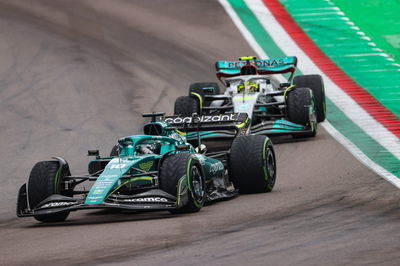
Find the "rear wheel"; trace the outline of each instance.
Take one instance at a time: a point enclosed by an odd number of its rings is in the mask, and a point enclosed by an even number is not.
[[[175,115],[186,116],[190,116],[194,113],[200,114],[200,106],[199,102],[196,98],[188,96],[181,96],[176,99],[174,109],[174,113]]]
[[[260,135],[252,135],[236,138],[233,142],[231,148],[229,162],[229,174],[234,187],[239,190],[240,193],[250,193],[271,192],[274,186],[276,178],[276,160],[272,142],[268,137]]]
[[[316,112],[317,122],[321,122],[325,120],[326,116],[326,110],[325,93],[323,80],[321,76],[319,75],[303,75],[299,76],[296,76],[293,81],[293,82],[296,86],[300,88],[301,87],[310,88],[313,92],[314,97],[315,101],[315,106]]]
[[[288,118],[291,122],[312,128],[312,132],[308,133],[298,134],[292,136],[296,138],[301,137],[315,137],[317,132],[317,127],[315,111],[314,105],[314,100],[312,91],[308,88],[297,88],[289,92],[288,92],[286,101]]]
[[[64,175],[70,175],[69,170],[64,168],[60,169],[59,163],[56,161],[43,161],[35,164],[31,171],[28,182],[28,186],[27,190],[28,194],[28,199],[30,207],[33,208],[45,199],[51,195],[55,194],[59,194],[67,196],[73,196],[69,191],[64,191],[62,186]],[[69,211],[65,212],[52,214],[38,215],[34,216],[35,219],[42,222],[58,222],[63,221],[69,216]]]
[[[198,160],[190,153],[180,153],[167,157],[163,162],[160,170],[159,183],[161,189],[178,198],[178,205],[180,200],[180,193],[182,189],[181,185],[183,181],[182,178],[186,178],[188,186],[188,200],[186,204],[175,210],[171,210],[172,213],[186,213],[197,212],[203,207],[206,197],[205,180]]]

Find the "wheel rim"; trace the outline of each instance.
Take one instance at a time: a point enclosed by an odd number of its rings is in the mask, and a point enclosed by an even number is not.
[[[316,108],[315,104],[314,97],[311,98],[311,103],[309,117],[310,125],[312,129],[313,132],[316,132],[317,119]]]
[[[316,111],[315,105],[314,98],[312,98],[310,108],[309,119],[311,123],[315,123],[317,122]]]
[[[204,195],[203,179],[201,173],[197,167],[196,166],[192,166],[191,170],[192,188],[192,192],[194,200],[195,200],[198,202],[202,202]]]
[[[270,176],[272,182],[274,180],[275,172],[275,160],[273,152],[268,147],[267,158],[266,156],[266,161],[268,172]]]

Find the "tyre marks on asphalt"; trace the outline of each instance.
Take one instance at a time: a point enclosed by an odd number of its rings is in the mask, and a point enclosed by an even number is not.
[[[211,1],[173,1],[167,6],[163,0],[128,2],[124,1],[82,1],[76,2],[32,0],[40,10],[52,10],[40,20],[18,10],[8,9],[9,16],[1,16],[0,23],[13,23],[16,32],[28,29],[19,47],[28,54],[40,45],[40,40],[48,40],[42,57],[47,59],[31,66],[45,85],[36,87],[35,93],[42,103],[51,102],[54,114],[36,109],[34,100],[15,105],[27,119],[3,110],[0,126],[7,125],[7,132],[1,131],[0,169],[9,175],[1,175],[1,209],[3,218],[13,216],[15,196],[18,186],[24,182],[34,162],[59,154],[65,156],[70,162],[73,174],[86,171],[85,153],[88,148],[98,148],[106,155],[118,137],[136,133],[143,121],[137,112],[146,111],[160,97],[159,110],[171,112],[174,99],[179,95],[186,95],[189,82],[212,80],[214,76],[212,63],[218,58],[234,58],[253,53],[217,2]],[[140,262],[166,265],[163,254],[170,256],[167,261],[175,264],[203,262],[197,258],[216,258],[215,264],[227,261],[233,264],[277,262],[307,265],[326,259],[327,264],[336,262],[329,252],[334,251],[343,261],[352,259],[351,251],[375,252],[376,256],[361,258],[361,262],[382,262],[386,258],[382,255],[392,250],[398,237],[398,217],[392,214],[398,207],[398,192],[357,161],[322,129],[314,140],[296,141],[289,138],[275,139],[278,161],[278,177],[274,192],[267,194],[244,195],[232,200],[205,207],[201,212],[189,215],[174,216],[164,212],[146,213],[75,212],[66,223],[55,225],[44,225],[36,223],[31,219],[12,220],[1,226],[0,264],[31,264],[52,265],[85,264],[121,261],[130,265]],[[90,35],[90,27],[79,33],[68,28],[65,17],[86,16],[92,20],[93,30],[102,25],[105,41]],[[346,251],[329,239],[338,235],[343,226],[347,247]],[[69,65],[54,83],[46,82],[55,79],[54,72],[48,71],[48,64],[57,69]],[[29,121],[29,115],[46,121],[48,125]],[[7,70],[9,65],[24,63],[0,60]],[[133,9],[140,10],[141,14],[129,16]],[[5,87],[7,93],[0,97],[12,95],[11,88]],[[175,29],[179,36],[169,34],[171,27]],[[167,83],[166,96],[160,96]],[[158,15],[163,18],[162,23],[156,23]],[[374,239],[366,244],[361,239]],[[25,76],[29,84],[33,76]],[[135,25],[146,28],[137,31]],[[386,228],[377,234],[375,229]],[[12,1],[22,5],[25,1]],[[69,101],[59,101],[60,97]]]

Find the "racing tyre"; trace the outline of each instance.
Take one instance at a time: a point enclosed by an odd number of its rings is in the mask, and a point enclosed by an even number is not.
[[[176,99],[174,109],[174,114],[177,115],[186,116],[190,116],[194,113],[200,114],[200,106],[199,102],[196,98],[188,96],[181,96]]]
[[[292,136],[296,138],[315,137],[317,132],[317,127],[315,111],[314,107],[315,103],[312,92],[309,88],[297,88],[289,92],[288,92],[286,101],[287,107],[287,112],[288,118],[291,122],[305,126],[308,126],[312,128],[312,132],[308,133],[296,134]]]
[[[239,190],[239,193],[252,193],[271,192],[274,186],[276,178],[276,160],[272,142],[268,137],[260,135],[250,135],[248,136],[238,137],[233,142],[231,148],[229,160],[229,174],[234,187]]]
[[[319,75],[302,75],[300,76],[296,76],[293,81],[293,82],[296,86],[300,88],[301,87],[310,88],[313,92],[314,97],[315,101],[315,105],[317,121],[318,123],[324,121],[326,117],[326,110],[325,93],[323,80],[321,76]]]
[[[220,88],[218,84],[214,82],[198,82],[196,83],[192,83],[189,88],[189,95],[198,99],[201,104],[200,105],[201,109],[204,105],[204,107],[209,107],[211,104],[212,100],[206,100],[205,97],[207,95],[216,95],[220,94]]]
[[[117,157],[118,155],[118,145],[116,145],[118,144],[114,145],[110,153],[110,157]]]
[[[72,194],[67,191],[63,191],[62,185],[63,179],[65,175],[70,175],[69,170],[64,168],[60,171],[59,163],[56,161],[43,161],[36,163],[32,169],[29,177],[27,190],[28,194],[28,199],[30,207],[33,208],[46,198],[53,194],[61,194],[67,196],[72,196]],[[69,212],[70,211],[52,214],[39,215],[33,216],[36,220],[47,223],[48,222],[60,222],[65,220],[69,216]]]
[[[190,213],[199,211],[203,206],[206,199],[206,193],[205,180],[200,166],[200,162],[190,153],[180,153],[167,157],[163,162],[160,171],[159,182],[160,188],[166,192],[179,198],[178,195],[181,189],[185,189],[182,186],[182,178],[186,178],[188,182],[188,199],[186,204],[178,209],[169,211],[172,213]]]

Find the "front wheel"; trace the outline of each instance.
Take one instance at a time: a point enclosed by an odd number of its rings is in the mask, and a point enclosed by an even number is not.
[[[297,87],[303,87],[310,88],[313,92],[313,93],[315,100],[315,105],[317,120],[318,123],[324,121],[326,117],[326,105],[325,94],[324,83],[322,77],[319,75],[302,75],[300,76],[296,76],[293,81],[293,82],[296,86]]]
[[[276,179],[276,160],[272,142],[268,137],[260,135],[250,135],[248,136],[238,137],[233,142],[231,148],[229,162],[229,174],[234,187],[239,190],[239,193],[252,193],[269,192],[273,189]]]
[[[62,183],[65,175],[70,174],[68,168],[60,168],[58,161],[43,161],[35,164],[35,165],[32,169],[29,177],[27,191],[30,208],[35,208],[38,204],[51,195],[55,194],[59,194],[67,196],[73,196],[69,191],[64,191]],[[47,223],[48,222],[60,222],[65,220],[68,217],[69,213],[67,210],[67,212],[63,212],[51,214],[35,215],[34,218],[39,221]]]
[[[293,90],[288,92],[286,102],[287,107],[286,107],[288,119],[292,122],[298,124],[305,126],[311,129],[311,133],[306,133],[296,134],[292,136],[296,138],[298,137],[302,138],[309,137],[315,137],[317,132],[317,123],[315,111],[315,101],[311,89],[307,88],[297,88]]]
[[[179,208],[175,210],[171,210],[172,213],[190,213],[199,211],[204,205],[206,198],[205,180],[202,171],[200,162],[190,153],[180,153],[167,157],[163,162],[160,170],[159,183],[161,189],[170,194],[177,197]],[[188,189],[188,193],[187,202],[180,202],[185,199],[181,198],[182,193],[185,189],[184,184],[187,184],[186,189]]]

